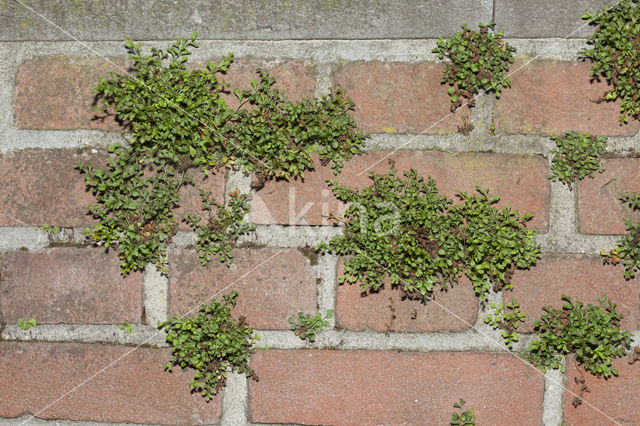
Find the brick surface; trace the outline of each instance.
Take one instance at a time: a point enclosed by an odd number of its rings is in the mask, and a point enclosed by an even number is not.
[[[188,213],[194,213],[207,218],[207,212],[202,210],[202,199],[199,193],[201,189],[211,193],[211,196],[219,203],[224,203],[226,173],[224,169],[214,172],[210,172],[205,180],[203,173],[198,169],[192,169],[188,172],[193,178],[193,184],[189,184],[182,187],[179,191],[180,200],[174,211],[174,217],[178,224],[179,229],[184,230],[190,230],[189,226],[182,220]]]
[[[637,408],[640,404],[640,394],[637,389],[640,381],[640,369],[637,364],[629,364],[626,357],[612,361],[620,376],[607,379],[598,378],[587,372],[583,368],[576,366],[575,362],[567,362],[567,386],[568,390],[565,394],[564,414],[567,425],[578,426],[613,424],[624,425],[640,424],[640,412]],[[574,376],[579,379],[584,378],[588,391],[583,394],[583,404],[576,408],[572,404],[574,398],[580,395],[580,385],[575,383]]]
[[[120,274],[118,255],[112,250],[107,254],[103,248],[71,248],[62,247],[47,249],[37,253],[23,251],[12,253],[7,253],[2,256],[2,274],[0,278],[0,305],[4,322],[15,324],[18,318],[35,318],[39,324],[74,323],[121,323],[127,320],[133,323],[140,322],[142,314],[142,273],[132,273],[124,279]]]
[[[334,85],[346,89],[348,96],[354,101],[355,105],[352,115],[359,127],[369,133],[403,133],[416,134],[456,133],[458,125],[462,124],[464,118],[471,115],[468,107],[463,107],[452,116],[450,112],[451,103],[447,91],[449,86],[440,84],[443,71],[443,65],[432,63],[417,63],[352,62],[340,65],[334,74]]]
[[[636,280],[625,281],[623,277],[623,271],[621,267],[603,266],[601,256],[567,255],[552,255],[546,254],[540,259],[535,267],[527,271],[515,271],[512,282],[516,290],[505,293],[505,300],[510,301],[514,296],[520,304],[522,312],[526,313],[527,317],[526,323],[519,328],[523,331],[532,331],[534,322],[543,314],[542,307],[550,305],[558,309],[566,303],[560,299],[563,294],[570,296],[574,302],[579,301],[598,305],[598,297],[606,294],[608,298],[617,304],[617,312],[623,315],[622,328],[632,330],[637,329],[639,311],[638,284]]]
[[[433,300],[424,303],[416,300],[402,300],[402,289],[392,289],[388,278],[385,287],[378,292],[368,292],[364,296],[359,283],[339,285],[337,289],[336,314],[336,327],[345,329],[359,331],[371,329],[380,332],[390,331],[399,332],[426,332],[459,331],[467,330],[476,322],[478,302],[471,284],[468,280],[461,280],[461,284],[445,292],[435,290]],[[342,275],[344,270],[344,263],[342,258],[338,267],[338,276]]]
[[[78,420],[104,422],[154,423],[185,425],[218,423],[220,415],[222,399],[220,395],[207,404],[200,394],[191,394],[188,386],[193,371],[176,368],[173,373],[164,372],[164,365],[170,358],[170,349],[132,348],[103,345],[76,344],[0,342],[0,389],[6,390],[0,400],[0,417],[17,417],[27,412],[35,414],[37,418]]]
[[[496,131],[512,134],[562,134],[569,130],[607,135],[633,135],[638,131],[639,123],[631,119],[627,125],[619,125],[619,102],[596,102],[609,88],[605,81],[599,82],[590,82],[589,70],[591,65],[586,62],[564,62],[537,60],[523,66],[523,61],[517,61],[511,68],[512,87],[504,91],[500,100],[496,103],[494,116]]]
[[[337,179],[341,184],[360,187],[371,185],[370,172],[387,173],[389,169],[389,159],[393,160],[400,173],[414,167],[422,175],[435,177],[439,191],[452,198],[457,191],[475,192],[476,183],[490,190],[490,195],[499,195],[501,200],[498,206],[510,205],[522,214],[531,213],[535,216],[529,224],[543,232],[547,231],[550,187],[547,160],[541,157],[530,155],[509,155],[468,153],[450,154],[438,152],[398,151],[387,158],[388,152],[372,153],[356,157],[347,163]],[[341,214],[345,208],[344,204],[335,199],[325,181],[336,179],[329,167],[318,167],[316,171],[305,173],[305,181],[293,180],[287,183],[270,181],[253,196],[251,217],[255,223],[268,224],[302,224],[317,225],[330,223],[326,216],[331,212]]]
[[[632,211],[626,204],[622,203],[619,199],[625,192],[640,192],[640,176],[637,172],[640,165],[640,160],[636,158],[621,158],[619,159],[604,159],[602,163],[605,168],[603,173],[595,174],[593,179],[586,179],[580,182],[577,187],[578,197],[578,212],[580,231],[589,234],[622,234],[626,233],[624,220],[640,221],[640,213]]]
[[[494,425],[537,424],[541,423],[544,376],[511,354],[471,353],[400,353],[388,351],[356,351],[271,350],[258,352],[252,358],[251,364],[261,380],[250,384],[250,407],[252,422],[344,425],[349,424],[446,424],[450,421],[454,403],[461,397],[467,402],[466,408],[475,408],[477,418]]]
[[[235,249],[233,262],[229,268],[214,258],[203,268],[195,250],[177,249],[171,256],[170,283],[170,314],[184,314],[197,307],[214,297],[221,301],[223,294],[228,294],[234,291],[238,291],[238,302],[234,311],[239,314],[246,314],[248,324],[255,329],[289,329],[288,318],[300,311],[310,313],[316,311],[316,276],[310,265],[309,260],[296,250],[288,249]]]

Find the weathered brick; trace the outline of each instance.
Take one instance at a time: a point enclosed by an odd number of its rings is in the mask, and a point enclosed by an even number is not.
[[[184,425],[218,423],[220,416],[222,399],[220,395],[207,404],[201,394],[190,393],[189,382],[193,372],[176,368],[172,374],[164,371],[164,365],[170,358],[170,349],[132,348],[103,345],[0,342],[0,388],[6,391],[0,401],[0,417],[15,417],[27,412],[35,414],[38,418],[78,420],[104,422],[156,423]]]
[[[192,169],[188,172],[193,178],[193,184],[184,185],[178,192],[180,200],[174,211],[174,216],[178,224],[179,229],[184,230],[190,229],[183,219],[187,214],[192,213],[198,214],[202,217],[208,217],[207,212],[202,210],[202,199],[200,195],[200,190],[204,190],[211,193],[211,197],[219,203],[224,203],[226,177],[224,168],[214,172],[210,172],[206,179],[200,170]]]
[[[575,362],[567,361],[567,385],[568,391],[565,392],[564,417],[567,425],[585,426],[590,425],[617,424],[640,424],[640,412],[637,408],[640,404],[640,394],[637,389],[640,382],[640,370],[637,364],[629,364],[627,358],[622,358],[613,361],[613,366],[619,371],[619,376],[607,379],[599,378],[577,366]],[[583,403],[577,407],[572,406],[573,400],[580,395],[581,384],[575,383],[574,377],[580,379],[584,378],[588,391],[583,393]]]
[[[126,320],[135,323],[141,321],[142,311],[142,273],[132,273],[124,279],[120,274],[118,255],[112,249],[107,254],[103,248],[73,248],[61,247],[48,249],[38,252],[29,252],[23,251],[3,254],[2,259],[2,274],[0,278],[0,305],[3,319],[8,323],[15,323],[18,318],[35,318],[39,324],[71,323],[120,323]]]
[[[465,106],[454,114],[450,113],[451,102],[447,93],[448,86],[440,83],[443,71],[443,65],[432,63],[416,63],[351,62],[339,66],[334,75],[334,85],[344,88],[355,104],[352,115],[357,124],[366,132],[377,133],[403,133],[416,134],[455,133],[465,117],[470,117],[469,108]]]
[[[597,102],[609,88],[605,81],[599,82],[590,82],[589,69],[591,64],[584,62],[560,62],[544,60],[535,60],[526,65],[521,61],[517,61],[511,68],[512,87],[504,91],[495,108],[495,126],[497,131],[512,134],[562,134],[569,130],[607,135],[634,135],[640,127],[636,121],[631,120],[625,125],[619,125],[619,102]]]
[[[633,330],[637,329],[639,312],[638,284],[636,280],[625,281],[623,277],[623,271],[621,267],[603,266],[601,256],[569,255],[557,255],[545,254],[538,262],[536,266],[527,271],[518,270],[514,274],[512,282],[515,288],[513,292],[505,294],[505,299],[508,303],[514,296],[520,304],[522,312],[527,314],[526,323],[521,327],[521,331],[532,331],[534,322],[543,314],[542,307],[550,305],[559,309],[566,303],[560,299],[562,295],[569,295],[574,302],[579,301],[585,303],[598,304],[598,297],[603,295],[617,304],[617,311],[624,316],[622,323],[622,328]]]
[[[196,251],[185,249],[177,249],[171,254],[170,279],[170,314],[184,314],[195,308],[194,313],[202,303],[209,301],[214,297],[221,300],[222,296],[236,290],[239,294],[235,312],[246,315],[248,324],[256,329],[289,329],[288,318],[300,311],[309,312],[316,311],[316,276],[308,260],[298,251],[291,249],[235,249],[233,262],[229,268],[214,258],[203,268]]]
[[[640,214],[630,209],[627,204],[621,202],[619,198],[626,192],[640,191],[640,176],[637,171],[640,166],[640,160],[636,158],[619,158],[617,159],[605,159],[601,162],[606,170],[602,173],[596,173],[593,179],[586,179],[577,184],[578,200],[578,215],[581,232],[589,234],[622,234],[626,233],[624,220],[640,221]]]
[[[277,182],[271,181],[253,195],[251,218],[255,223],[268,224],[300,224],[317,225],[330,223],[326,216],[330,213],[342,214],[346,206],[335,198],[326,183],[326,179],[337,180],[342,184],[359,187],[371,185],[369,172],[386,173],[389,169],[389,159],[393,160],[399,172],[413,168],[426,177],[430,175],[435,179],[440,192],[452,198],[457,191],[475,192],[476,183],[490,190],[490,195],[499,195],[501,200],[498,206],[510,205],[521,213],[532,213],[534,217],[529,224],[542,232],[547,231],[550,187],[547,161],[541,157],[530,155],[516,155],[465,153],[449,154],[440,152],[398,151],[387,157],[388,152],[378,152],[355,157],[345,165],[341,174],[335,177],[329,167],[319,167],[314,171],[305,173],[304,181]]]
[[[250,399],[251,421],[260,423],[345,424],[446,424],[450,421],[454,403],[461,397],[467,402],[466,408],[475,408],[477,419],[484,419],[494,425],[537,424],[541,422],[544,383],[542,375],[511,354],[503,354],[460,352],[424,353],[400,353],[388,351],[270,350],[254,354],[251,363],[261,380],[250,384]]]
[[[438,290],[434,291],[433,299],[424,303],[417,300],[402,300],[402,290],[391,288],[388,278],[384,288],[377,292],[368,292],[364,296],[359,283],[339,285],[337,289],[336,314],[336,326],[344,329],[360,331],[369,329],[380,332],[390,331],[399,332],[427,332],[460,331],[467,330],[476,322],[478,302],[471,284],[468,280],[461,280],[460,284],[444,292]],[[344,262],[341,258],[338,268],[338,276],[342,275],[344,270]]]

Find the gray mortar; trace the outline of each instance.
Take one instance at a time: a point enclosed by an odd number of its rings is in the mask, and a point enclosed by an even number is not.
[[[220,422],[221,426],[236,426],[248,424],[248,388],[247,379],[244,374],[236,373],[228,373],[222,401],[222,416]]]
[[[24,415],[24,416],[13,418],[0,418],[0,426],[21,426],[25,424],[33,426],[124,426],[143,425],[145,424],[133,423],[108,423],[85,421],[54,420],[45,420],[33,417],[29,415]]]
[[[163,274],[152,264],[148,263],[144,271],[143,290],[143,301],[146,324],[152,327],[156,327],[159,322],[167,321],[168,317],[168,301],[169,285],[167,276]]]
[[[551,426],[560,426],[563,421],[563,416],[564,394],[566,387],[566,382],[565,375],[558,370],[548,370],[545,374],[545,388],[543,406],[543,412],[542,421],[544,425]]]
[[[325,314],[327,310],[335,310],[336,300],[336,283],[337,265],[338,257],[330,254],[322,254],[318,256],[319,261],[317,265],[312,266],[318,278],[319,282],[317,286],[318,298],[318,310],[323,314]],[[335,315],[329,319],[330,327],[335,327]]]
[[[30,251],[39,251],[49,245],[49,240],[46,233],[35,230],[35,227],[0,227],[0,251],[16,251],[24,248]]]

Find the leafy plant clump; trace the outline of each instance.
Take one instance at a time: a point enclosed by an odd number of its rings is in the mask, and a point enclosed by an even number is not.
[[[317,312],[314,316],[300,312],[298,314],[297,318],[292,316],[287,320],[290,324],[291,330],[295,332],[296,336],[303,340],[308,339],[310,343],[315,341],[317,333],[323,332],[324,328],[330,326],[329,320],[333,315],[333,310],[329,310],[328,309],[323,319],[321,312]]]
[[[191,383],[191,392],[200,392],[207,401],[211,400],[225,385],[228,370],[243,373],[248,377],[258,380],[255,373],[248,365],[252,345],[257,341],[257,337],[246,323],[244,315],[237,321],[231,317],[231,308],[235,306],[237,298],[237,291],[229,295],[224,295],[224,303],[214,300],[209,304],[201,305],[197,318],[186,318],[175,315],[171,320],[159,324],[159,329],[166,329],[168,333],[166,340],[172,347],[172,359],[164,365],[168,371],[172,371],[173,366],[196,369]]]
[[[448,91],[452,104],[451,112],[463,105],[462,97],[469,100],[469,106],[474,105],[473,98],[479,91],[494,92],[496,98],[500,97],[502,89],[511,86],[509,78],[504,75],[514,61],[515,48],[503,41],[503,32],[492,33],[496,24],[492,21],[487,25],[479,24],[479,31],[472,31],[466,24],[462,26],[462,31],[445,40],[441,38],[437,40],[437,47],[432,51],[438,54],[439,59],[447,58],[452,62],[445,64],[444,73],[441,83],[451,86]]]
[[[634,4],[638,1],[622,0],[614,5],[597,12],[584,14],[582,19],[587,19],[591,25],[598,26],[594,34],[588,38],[588,42],[592,47],[580,50],[579,55],[592,61],[591,76],[595,78],[604,77],[613,88],[604,94],[602,100],[611,101],[620,100],[620,123],[626,123],[629,117],[638,118],[640,113],[640,56],[638,52],[640,48],[640,5]]]
[[[475,426],[475,409],[467,410],[463,410],[464,404],[467,402],[462,399],[457,403],[454,403],[454,408],[458,409],[460,413],[456,412],[452,413],[450,424],[452,426]]]
[[[618,375],[617,369],[612,366],[612,360],[626,355],[626,348],[630,348],[632,335],[627,331],[620,331],[620,322],[623,317],[616,312],[616,304],[604,296],[600,297],[598,306],[590,304],[586,305],[580,302],[574,303],[570,297],[562,295],[562,300],[568,302],[560,309],[555,309],[550,306],[542,308],[547,313],[542,315],[540,320],[535,322],[534,326],[538,333],[538,339],[531,343],[525,354],[527,360],[544,372],[548,368],[559,369],[564,373],[566,368],[560,364],[562,356],[574,353],[576,362],[594,375],[608,378],[612,375]]]
[[[266,71],[259,69],[249,91],[233,88],[223,80],[232,63],[233,54],[224,57],[220,63],[209,62],[204,69],[188,70],[185,65],[192,48],[198,47],[194,34],[190,40],[179,40],[165,51],[154,47],[148,57],[142,54],[140,45],[128,39],[125,43],[134,67],[131,74],[109,73],[108,78],[102,78],[94,90],[101,103],[98,109],[106,114],[113,114],[131,131],[122,135],[127,143],[111,145],[108,151],[113,154],[105,169],[96,168],[91,163],[79,165],[87,184],[98,200],[89,210],[100,222],[87,232],[99,245],[119,247],[123,273],[144,268],[147,262],[155,263],[161,270],[166,271],[166,249],[177,229],[179,220],[185,220],[198,234],[202,261],[209,261],[212,255],[218,255],[227,265],[231,257],[230,249],[238,237],[253,229],[241,219],[248,210],[247,195],[236,194],[225,207],[221,200],[213,200],[208,193],[201,193],[205,219],[193,213],[182,218],[175,217],[174,209],[180,204],[179,190],[194,183],[193,171],[200,169],[205,177],[232,167],[256,174],[258,189],[267,179],[304,177],[306,171],[314,168],[313,155],[317,156],[323,165],[330,164],[336,174],[353,155],[360,154],[366,136],[357,129],[349,114],[353,104],[340,89],[324,97],[291,102],[273,86],[276,82]],[[229,104],[233,95],[235,105]]]
[[[621,237],[614,248],[608,251],[602,249],[601,254],[604,258],[604,262],[615,265],[622,262],[625,268],[624,277],[628,280],[634,278],[636,273],[640,268],[640,222],[634,222],[630,220],[625,220],[627,234]],[[625,203],[633,210],[640,210],[640,194],[626,192],[619,200]]]
[[[35,318],[31,318],[27,320],[26,321],[21,318],[19,318],[17,322],[18,327],[19,327],[24,330],[28,330],[32,327],[36,326],[37,322]]]
[[[483,321],[495,329],[499,328],[503,329],[502,333],[502,337],[509,348],[513,348],[513,343],[519,341],[519,337],[517,333],[518,323],[520,322],[524,322],[526,317],[525,314],[520,311],[520,305],[514,297],[511,302],[505,306],[503,302],[496,306],[494,303],[490,303],[490,308],[494,309],[494,312],[489,314]]]
[[[601,172],[605,170],[600,162],[600,158],[606,149],[607,142],[607,138],[593,135],[580,133],[572,131],[568,131],[563,137],[554,135],[551,139],[555,141],[558,148],[550,152],[553,156],[551,168],[552,174],[548,177],[554,181],[558,180],[563,183],[568,185],[569,189],[572,189],[572,185],[575,181],[584,179],[586,177],[593,177],[594,172]]]
[[[535,263],[541,252],[535,238],[536,230],[526,230],[525,224],[532,216],[521,216],[509,207],[499,209],[492,206],[498,201],[498,197],[488,197],[487,191],[477,187],[479,195],[457,194],[462,202],[458,204],[438,193],[434,179],[430,177],[427,182],[413,170],[404,173],[405,179],[396,177],[396,170],[392,169],[387,175],[372,174],[373,185],[359,191],[333,182],[329,182],[336,197],[350,204],[344,215],[344,233],[332,238],[328,244],[322,243],[317,248],[323,252],[330,252],[340,255],[354,255],[344,263],[344,275],[339,278],[339,283],[360,283],[363,290],[378,290],[389,275],[392,286],[400,286],[406,296],[426,300],[431,297],[436,286],[445,290],[457,283],[463,273],[469,278],[481,299],[485,300],[491,289],[495,291],[512,288],[510,278],[516,268],[528,268]]]

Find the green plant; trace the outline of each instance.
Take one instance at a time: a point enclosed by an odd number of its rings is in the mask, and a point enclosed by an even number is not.
[[[332,238],[328,244],[321,243],[317,250],[343,255],[354,255],[344,263],[344,275],[339,278],[339,283],[360,283],[363,290],[378,290],[383,284],[386,276],[390,277],[391,286],[400,286],[406,296],[425,300],[430,298],[437,284],[443,291],[457,283],[463,273],[469,278],[481,299],[486,300],[489,290],[511,289],[510,278],[516,268],[528,268],[535,263],[541,252],[535,238],[536,230],[526,230],[525,224],[531,215],[521,216],[509,207],[499,209],[492,206],[500,198],[487,196],[487,191],[477,187],[479,195],[457,194],[462,202],[454,205],[452,200],[438,193],[435,181],[430,177],[427,182],[413,170],[404,173],[405,179],[396,177],[396,170],[392,169],[387,175],[372,174],[373,185],[359,191],[333,182],[329,183],[336,197],[350,204],[344,215],[344,233]]]
[[[600,158],[606,149],[607,141],[606,137],[591,135],[588,133],[584,134],[573,131],[567,131],[564,137],[558,136],[552,136],[551,139],[555,141],[558,148],[550,152],[553,156],[551,168],[552,174],[548,177],[555,182],[557,180],[568,185],[569,189],[572,189],[572,183],[577,180],[581,180],[587,177],[593,177],[594,172],[600,172],[604,171],[604,167],[600,164]]]
[[[516,299],[512,297],[512,301],[506,305],[506,310],[503,302],[496,306],[494,303],[490,303],[490,308],[495,310],[493,312],[488,314],[488,316],[483,319],[485,323],[493,327],[494,330],[498,328],[503,329],[502,336],[506,344],[509,348],[513,348],[513,343],[519,341],[519,337],[516,331],[520,322],[524,322],[526,317],[525,314],[520,311],[520,306]]]
[[[601,254],[604,258],[604,263],[617,264],[622,262],[625,269],[624,275],[625,279],[633,279],[636,273],[640,268],[640,222],[634,222],[630,220],[625,220],[627,234],[621,237],[614,248],[608,251],[602,249]],[[640,194],[626,192],[619,200],[625,203],[633,210],[640,210]]]
[[[38,227],[35,227],[35,230],[40,230],[52,236],[57,235],[60,231],[61,229],[57,226],[53,226],[46,224],[44,224]]]
[[[587,13],[583,15],[583,19],[587,19],[591,25],[598,26],[594,34],[587,39],[591,47],[583,49],[579,52],[580,56],[591,60],[593,64],[590,73],[593,78],[604,77],[613,88],[604,94],[598,102],[605,100],[610,101],[620,100],[620,123],[627,122],[629,117],[638,118],[640,111],[640,56],[638,52],[640,48],[640,5],[632,5],[631,0],[623,0],[611,6],[594,13]]]
[[[37,325],[36,319],[32,318],[30,319],[25,321],[21,318],[19,318],[17,322],[17,325],[24,330],[28,330],[32,327]]]
[[[238,194],[230,201],[228,214],[217,200],[203,194],[203,206],[208,222],[201,224],[196,213],[180,218],[174,217],[174,210],[180,202],[179,190],[194,183],[192,170],[200,169],[205,177],[231,167],[257,174],[257,189],[269,178],[289,179],[304,176],[305,171],[314,168],[313,155],[317,156],[322,164],[330,164],[337,174],[345,161],[362,152],[365,135],[358,130],[349,114],[353,104],[339,88],[324,97],[291,102],[274,87],[275,80],[264,70],[257,70],[258,79],[252,79],[250,91],[231,87],[222,79],[234,60],[231,53],[219,63],[209,62],[204,69],[189,70],[185,67],[191,48],[196,48],[195,33],[190,40],[179,40],[165,51],[153,47],[149,56],[144,56],[139,45],[128,39],[125,43],[133,65],[131,74],[108,73],[108,79],[102,78],[94,90],[101,105],[96,108],[106,114],[114,114],[130,132],[122,134],[127,143],[109,146],[111,156],[106,169],[95,168],[91,163],[78,165],[98,202],[88,209],[100,223],[86,231],[98,244],[119,248],[123,274],[144,268],[147,262],[153,263],[166,273],[166,251],[180,220],[186,220],[199,235],[198,248],[202,251],[201,260],[207,261],[216,253],[227,265],[230,260],[230,250],[239,236],[253,229],[241,220],[247,209],[247,196]],[[227,103],[226,93],[233,93],[238,100],[234,108]]]
[[[454,408],[457,408],[461,413],[454,412],[452,415],[450,425],[455,426],[471,426],[475,425],[475,411],[474,409],[462,411],[465,403],[467,402],[462,399],[457,403],[454,403]]]
[[[125,333],[129,334],[133,333],[133,328],[131,324],[130,324],[128,320],[125,320],[125,322],[121,324],[118,324],[118,327],[123,331],[125,331]]]
[[[462,26],[462,31],[455,34],[447,40],[441,38],[437,40],[437,47],[432,51],[438,54],[439,59],[447,58],[452,62],[445,64],[443,77],[440,83],[451,86],[448,91],[452,105],[450,110],[454,111],[463,104],[461,97],[470,99],[469,106],[473,106],[473,98],[479,91],[494,92],[496,98],[500,97],[502,89],[511,86],[509,78],[504,75],[514,61],[513,53],[517,50],[504,42],[502,30],[494,34],[489,30],[494,30],[496,24],[491,22],[487,25],[479,24],[479,31],[470,30],[466,24]]]
[[[630,348],[632,335],[627,331],[620,331],[620,322],[623,317],[616,312],[616,304],[609,300],[604,295],[599,298],[599,305],[585,304],[578,302],[574,303],[570,297],[563,295],[561,299],[567,302],[561,309],[555,309],[550,306],[542,308],[546,313],[542,315],[540,320],[535,322],[534,326],[538,334],[538,339],[531,343],[524,355],[528,361],[544,372],[547,368],[558,369],[565,373],[565,369],[561,362],[562,355],[574,354],[576,362],[584,366],[585,370],[596,376],[610,377],[612,375],[618,375],[617,369],[612,366],[612,360],[626,355],[626,348]]]
[[[287,320],[290,324],[291,330],[295,332],[296,336],[303,340],[307,339],[311,342],[314,342],[316,338],[316,334],[322,331],[326,327],[330,326],[329,320],[333,315],[333,310],[327,310],[324,319],[319,311],[313,316],[299,312],[297,318],[292,316]]]
[[[235,306],[237,298],[237,291],[229,295],[224,295],[224,303],[214,300],[209,304],[201,305],[198,316],[194,318],[189,318],[174,316],[171,320],[159,324],[159,329],[164,329],[168,332],[166,340],[172,347],[172,358],[164,367],[171,372],[174,365],[184,368],[191,368],[195,370],[194,377],[191,381],[192,392],[200,392],[207,401],[211,400],[226,383],[227,371],[230,370],[242,373],[257,380],[257,377],[247,364],[252,352],[251,346],[257,341],[257,336],[245,322],[245,317],[241,316],[239,320],[231,318],[231,308]]]

